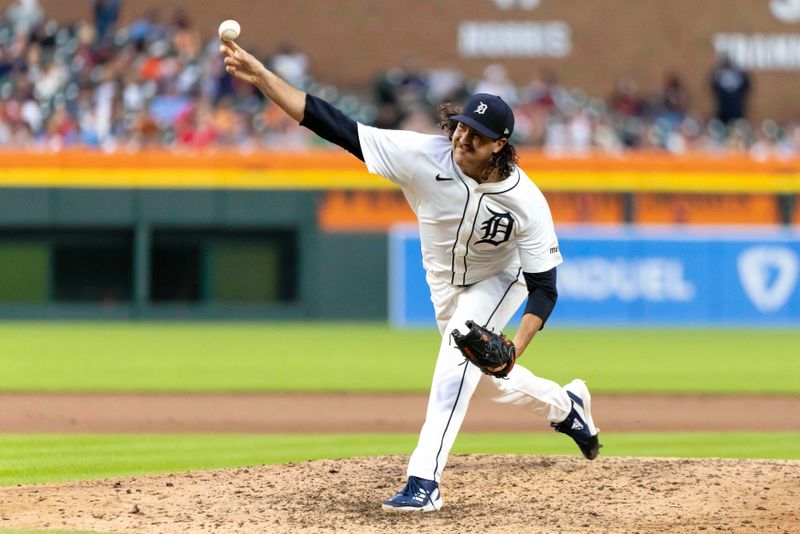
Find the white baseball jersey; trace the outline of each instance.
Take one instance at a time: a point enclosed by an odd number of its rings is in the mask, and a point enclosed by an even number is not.
[[[407,474],[425,479],[439,481],[450,451],[467,410],[469,400],[483,378],[487,378],[488,397],[498,402],[514,404],[544,415],[552,422],[562,421],[571,411],[571,400],[563,388],[553,381],[538,377],[520,365],[515,365],[505,380],[485,377],[475,365],[464,365],[465,358],[449,340],[449,334],[456,328],[464,328],[466,320],[473,320],[493,330],[502,330],[528,294],[519,271],[537,273],[550,270],[562,261],[548,205],[540,191],[519,168],[503,181],[481,184],[463,174],[452,159],[451,141],[447,137],[378,129],[358,124],[360,147],[369,172],[384,176],[400,186],[419,221],[423,259],[439,329],[443,336],[434,372],[425,420],[417,446],[410,459]]]
[[[358,124],[361,149],[369,172],[383,176],[399,185],[418,219],[424,267],[429,274],[440,280],[459,286],[471,285],[517,265],[521,266],[523,272],[538,273],[550,270],[562,262],[549,208],[542,193],[521,169],[517,168],[508,178],[499,182],[481,184],[463,174],[453,160],[451,141],[443,135],[426,135],[407,131],[385,130]]]

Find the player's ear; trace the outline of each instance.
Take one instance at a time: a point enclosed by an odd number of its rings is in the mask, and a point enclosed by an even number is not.
[[[493,154],[498,154],[504,147],[508,142],[508,139],[504,138],[501,138],[496,141],[495,142],[495,146],[493,150]]]

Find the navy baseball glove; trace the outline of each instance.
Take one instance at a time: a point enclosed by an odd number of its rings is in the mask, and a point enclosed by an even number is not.
[[[456,345],[465,357],[472,363],[481,369],[484,374],[500,378],[506,378],[515,365],[516,353],[514,344],[501,333],[497,334],[469,320],[465,323],[469,331],[463,335],[456,328],[450,333]]]

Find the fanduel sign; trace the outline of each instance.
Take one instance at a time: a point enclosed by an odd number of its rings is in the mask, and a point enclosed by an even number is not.
[[[633,230],[582,232],[559,231],[561,250],[565,261],[558,269],[559,300],[554,315],[567,322],[588,322],[626,324],[800,324],[800,234],[787,231],[754,231],[749,234],[728,230],[713,231],[689,229],[671,234],[663,231]]]
[[[740,255],[737,263],[739,275],[743,289],[756,308],[765,313],[771,313],[782,309],[797,287],[799,266],[798,255],[790,248],[775,246],[756,246],[745,250]]]
[[[560,249],[565,260],[557,269],[559,299],[548,324],[697,326],[706,325],[725,325],[800,326],[800,233],[787,230],[767,230],[744,233],[740,230],[706,230],[687,228],[672,233],[664,230],[571,228],[557,227]],[[422,266],[419,240],[416,228],[390,233],[390,320],[397,325],[435,325],[434,314]]]
[[[658,302],[672,301],[679,302],[690,302],[695,295],[695,286],[684,278],[684,267],[681,261],[674,259],[657,257],[636,259],[594,257],[567,262],[558,269],[559,295],[566,298],[600,301],[611,299],[617,299],[628,302],[639,300]]]

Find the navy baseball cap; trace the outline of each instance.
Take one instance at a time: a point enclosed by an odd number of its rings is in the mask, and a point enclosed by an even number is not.
[[[471,127],[481,134],[494,140],[511,137],[514,127],[514,117],[511,108],[498,96],[484,93],[480,93],[471,97],[466,103],[461,114],[451,116],[452,119]]]

